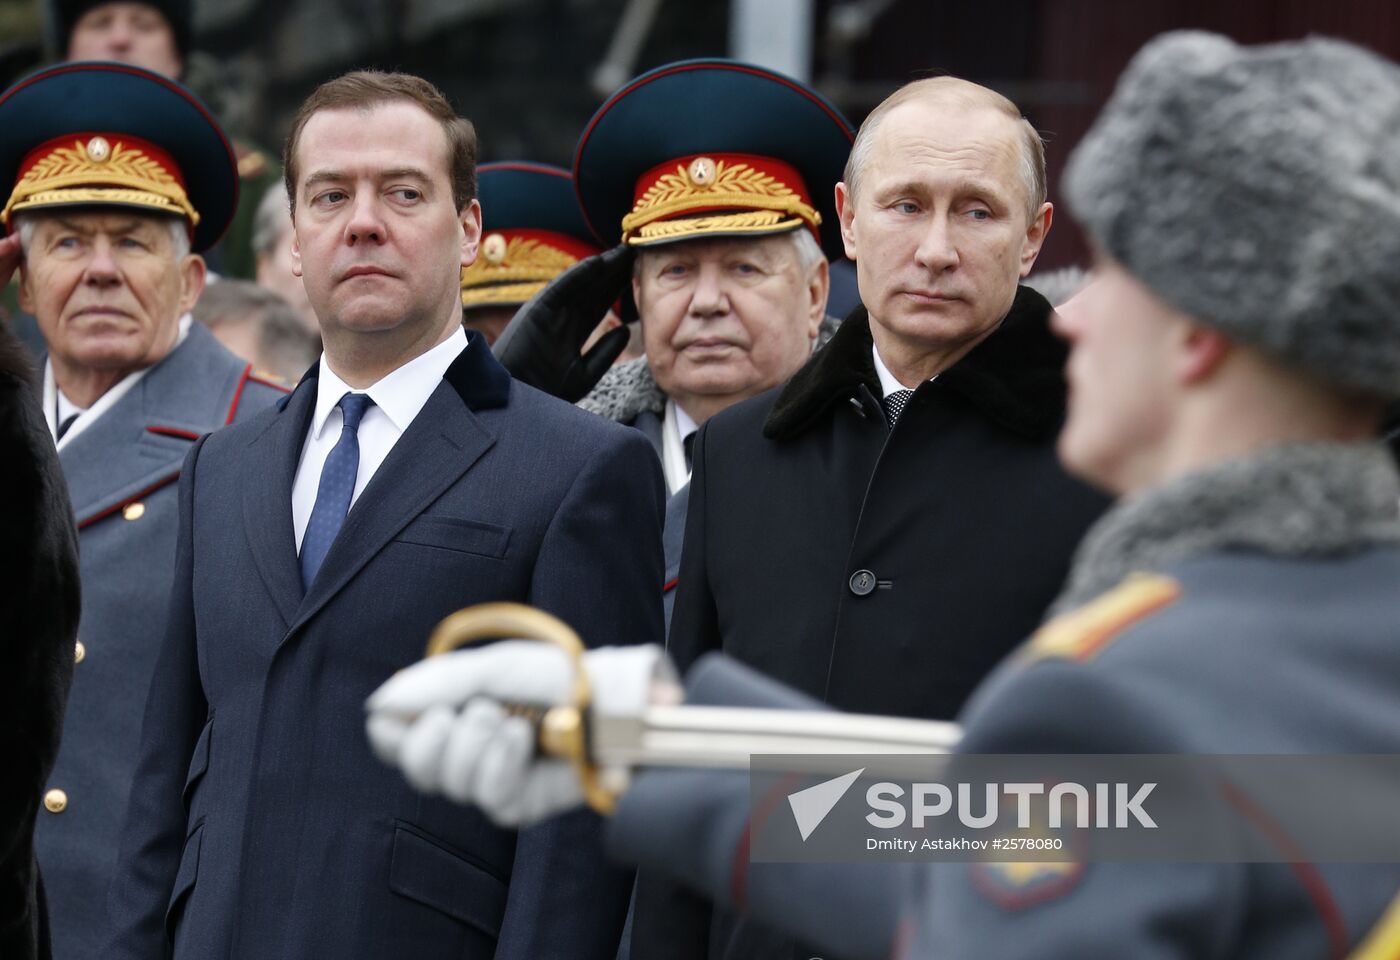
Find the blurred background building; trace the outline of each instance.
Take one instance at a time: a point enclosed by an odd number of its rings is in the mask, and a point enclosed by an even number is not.
[[[672,59],[721,55],[756,61],[810,81],[857,122],[894,87],[913,77],[949,72],[994,87],[1015,100],[1048,139],[1053,200],[1062,162],[1089,124],[1130,55],[1151,36],[1166,30],[1191,27],[1220,31],[1242,42],[1261,42],[1318,33],[1340,36],[1400,59],[1400,4],[1383,0],[989,0],[974,4],[948,0],[194,0],[195,53],[186,77],[236,134],[275,153],[298,103],[318,82],[348,69],[368,66],[417,72],[442,87],[479,128],[482,160],[527,159],[566,165],[583,126],[604,97],[629,77]],[[54,55],[50,13],[44,0],[0,0],[0,69],[6,84]],[[1084,242],[1065,217],[1060,220],[1040,261],[1044,269],[1083,261]]]

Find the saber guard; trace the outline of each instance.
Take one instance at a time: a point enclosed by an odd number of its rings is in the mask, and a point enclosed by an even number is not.
[[[591,689],[581,660],[586,648],[577,633],[560,619],[541,610],[514,602],[497,602],[477,605],[457,611],[440,622],[431,635],[425,655],[431,657],[483,640],[509,638],[542,642],[558,647],[568,655],[574,670],[573,703],[548,708],[541,716],[527,709],[511,711],[539,717],[538,745],[545,754],[570,762],[579,777],[587,803],[600,814],[609,815],[617,808],[618,795],[602,785],[597,766],[592,763],[588,746],[586,718],[592,702]]]

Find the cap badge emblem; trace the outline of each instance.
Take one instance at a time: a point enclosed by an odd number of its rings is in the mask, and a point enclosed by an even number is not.
[[[482,244],[482,254],[488,263],[497,264],[504,262],[507,256],[508,245],[504,236],[498,233],[492,233],[485,237]]]
[[[714,160],[708,157],[698,157],[689,164],[688,175],[691,183],[698,187],[705,187],[710,185],[714,182],[716,174],[716,166]]]

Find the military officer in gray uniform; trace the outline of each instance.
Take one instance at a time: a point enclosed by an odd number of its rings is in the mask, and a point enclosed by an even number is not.
[[[131,65],[104,63],[56,67],[25,79],[0,96],[0,181],[8,187],[0,223],[21,242],[20,299],[46,339],[40,400],[62,464],[80,533],[82,606],[72,688],[57,763],[48,781],[37,828],[37,851],[46,884],[56,958],[91,957],[104,930],[106,894],[135,767],[140,725],[173,582],[177,519],[177,481],[185,454],[199,437],[272,404],[285,393],[228,352],[188,313],[204,287],[205,267],[199,253],[218,240],[231,219],[237,200],[236,160],[228,141],[199,100],[173,82]]]
[[[1071,343],[1072,402],[1058,450],[1067,467],[1122,498],[1088,533],[1050,620],[984,683],[962,714],[962,753],[1400,754],[1400,527],[1397,471],[1376,437],[1387,401],[1400,395],[1400,69],[1360,48],[1324,39],[1246,49],[1215,35],[1187,33],[1160,37],[1141,51],[1067,169],[1066,196],[1096,244],[1095,281],[1063,310],[1056,327]],[[611,824],[614,855],[665,870],[846,957],[1394,957],[1400,918],[1400,865],[1314,864],[1293,853],[1274,863],[1016,865],[948,863],[882,870],[846,865],[749,865],[747,775],[663,770],[636,775]],[[450,653],[397,676],[371,699],[370,736],[381,755],[507,819],[542,815],[579,799],[578,787],[518,736],[525,719],[487,708],[482,699],[521,700],[521,675],[561,656],[555,648],[523,644],[511,652]],[[689,677],[689,701],[801,706],[792,695],[717,658],[700,662]],[[584,661],[600,703],[679,695],[663,676],[605,650]],[[445,763],[409,717],[433,703],[458,703],[475,698],[450,731]]]

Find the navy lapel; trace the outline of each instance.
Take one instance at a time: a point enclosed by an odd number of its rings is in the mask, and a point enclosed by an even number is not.
[[[303,598],[291,508],[292,492],[296,471],[316,401],[319,369],[317,364],[304,377],[292,394],[278,402],[278,413],[266,428],[249,442],[243,468],[242,494],[244,526],[257,568],[284,621],[290,625]]]
[[[472,467],[496,441],[474,412],[507,405],[511,380],[479,335],[469,334],[468,346],[456,357],[437,389],[398,441],[355,503],[290,626],[294,632],[340,591],[396,534]]]
[[[60,456],[79,527],[85,527],[178,478],[183,460],[195,439],[224,425],[227,412],[247,366],[221,348],[208,331],[196,324],[181,345],[154,367],[93,424],[64,447]]]

